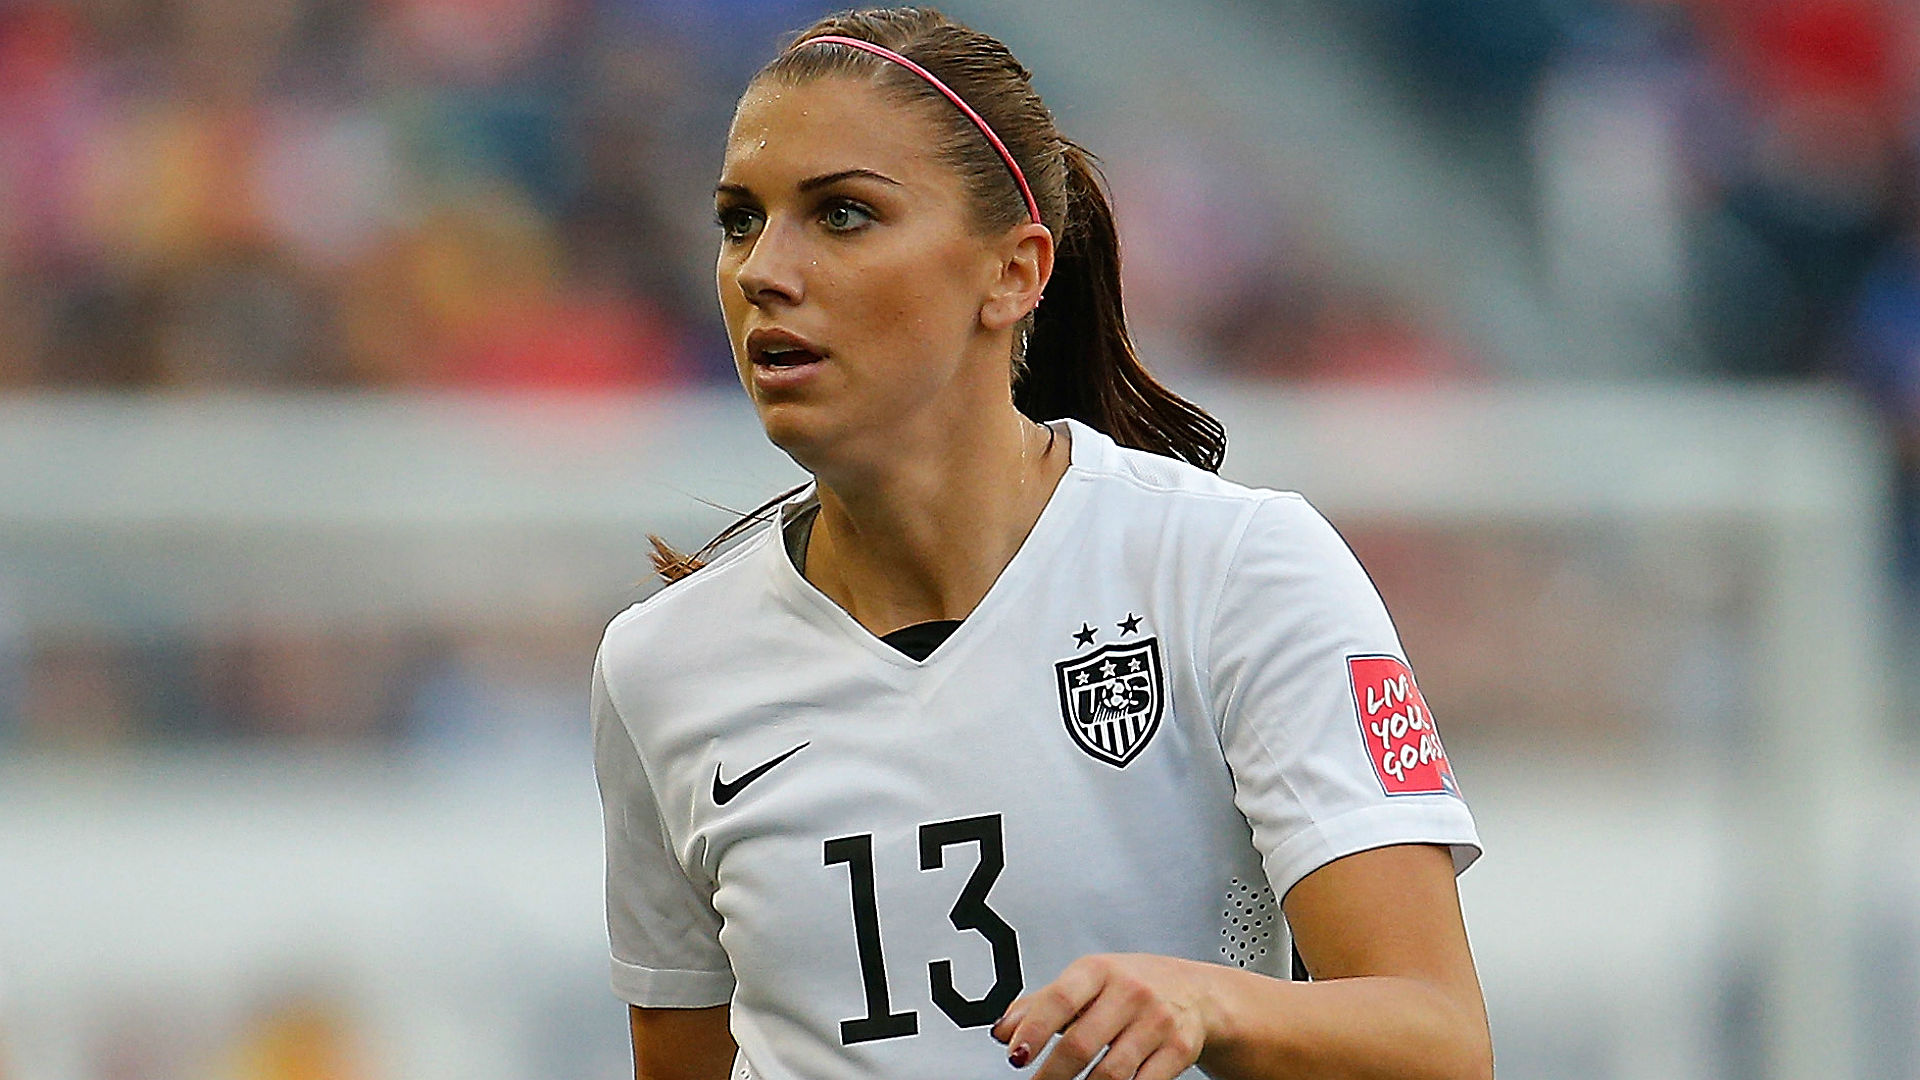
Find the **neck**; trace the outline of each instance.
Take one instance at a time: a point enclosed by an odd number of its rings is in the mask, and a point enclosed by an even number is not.
[[[805,576],[876,636],[919,622],[968,617],[1029,535],[1068,464],[1068,443],[1010,408],[1003,421],[955,426],[925,445],[903,448],[876,467],[817,475],[821,509],[808,544]]]

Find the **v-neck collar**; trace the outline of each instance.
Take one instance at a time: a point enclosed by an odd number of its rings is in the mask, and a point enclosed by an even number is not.
[[[965,651],[999,612],[1044,567],[1045,552],[1055,547],[1054,538],[1072,524],[1080,509],[1086,487],[1087,466],[1099,452],[1095,442],[1103,436],[1079,422],[1067,419],[1054,422],[1069,439],[1069,464],[1027,536],[979,602],[954,631],[923,660],[915,660],[875,635],[800,573],[788,553],[782,532],[791,515],[817,497],[812,485],[784,506],[771,525],[775,536],[763,548],[764,556],[775,561],[774,576],[780,592],[806,620],[826,631],[848,639],[894,668],[923,671],[939,665],[948,657]]]

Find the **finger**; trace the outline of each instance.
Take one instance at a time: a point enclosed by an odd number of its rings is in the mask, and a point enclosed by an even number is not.
[[[1147,1058],[1134,1073],[1134,1080],[1174,1080],[1197,1062],[1197,1052],[1186,1047],[1169,1043],[1164,1043]]]
[[[1017,1067],[1024,1067],[1034,1059],[1050,1039],[1070,1023],[1096,996],[1104,979],[1103,969],[1097,965],[1076,962],[1051,983],[1028,997],[1025,1013],[1015,1025],[1007,1040],[1009,1047],[1009,1061]]]
[[[1107,1050],[1089,1075],[1088,1080],[1133,1080],[1144,1061],[1160,1048],[1166,1028],[1136,1019],[1112,1041]]]
[[[989,1030],[992,1037],[1003,1044],[1008,1043],[1013,1032],[1028,1011],[1031,997],[1023,997],[1015,1000]]]
[[[1133,996],[1115,992],[1109,984],[1067,1025],[1035,1075],[1034,1080],[1072,1080],[1112,1045],[1136,1018],[1142,1002]]]

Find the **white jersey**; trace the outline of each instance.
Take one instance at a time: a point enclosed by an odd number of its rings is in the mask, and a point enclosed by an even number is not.
[[[1174,460],[1118,447],[1108,437],[1069,420],[1071,464],[1024,544],[971,615],[922,662],[873,636],[798,573],[773,523],[696,575],[627,610],[609,625],[595,669],[592,715],[607,834],[607,894],[614,990],[635,1006],[698,1007],[728,1003],[743,1072],[773,1080],[980,1078],[1005,1072],[1005,1051],[987,1032],[1015,996],[1047,984],[1075,959],[1098,952],[1149,952],[1287,974],[1287,938],[1274,900],[1312,870],[1347,854],[1395,843],[1450,844],[1457,869],[1478,855],[1477,835],[1378,594],[1338,535],[1299,495],[1241,487]]]

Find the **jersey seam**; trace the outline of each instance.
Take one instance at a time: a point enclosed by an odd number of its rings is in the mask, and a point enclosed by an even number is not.
[[[615,955],[611,959],[616,964],[624,968],[654,976],[662,976],[685,975],[718,978],[736,982],[736,975],[729,969],[671,968],[656,967],[629,961]]]
[[[1288,498],[1304,500],[1304,496],[1297,491],[1247,487],[1237,492],[1202,491],[1187,487],[1157,483],[1124,468],[1087,466],[1084,470],[1092,477],[1106,477],[1125,483],[1153,494],[1180,496],[1217,501],[1263,503],[1275,498]],[[1207,474],[1215,479],[1228,483],[1214,474]]]
[[[1340,858],[1365,851],[1405,844],[1437,844],[1447,846],[1455,861],[1456,873],[1463,869],[1457,848],[1472,849],[1465,861],[1470,864],[1480,853],[1480,842],[1465,804],[1448,796],[1448,802],[1423,804],[1367,804],[1323,820],[1314,818],[1275,847],[1271,856],[1263,859],[1263,864],[1279,864],[1289,878],[1284,889],[1273,878],[1273,865],[1266,866],[1269,883],[1278,898],[1284,899],[1285,892],[1316,870]],[[1366,836],[1355,832],[1343,837],[1330,835],[1344,823],[1356,822],[1364,823],[1376,818],[1401,826],[1393,836]],[[1419,819],[1420,830],[1407,828],[1411,819]]]
[[[632,748],[648,793],[665,847],[682,873],[691,880],[693,876],[686,864],[670,831],[665,810],[658,798],[658,792],[645,756],[625,717],[625,711],[620,705],[614,693],[613,680],[608,677],[605,656],[605,644],[604,639],[597,660],[609,707]],[[699,879],[703,881],[707,878],[703,872]],[[706,889],[710,899],[712,889]]]
[[[617,995],[631,1004],[644,1008],[696,1008],[727,1004],[738,985],[737,979],[731,970],[722,971],[678,968],[655,968],[626,961],[617,956],[610,957],[612,979]],[[632,1001],[635,997],[649,999],[644,1003]]]
[[[1110,435],[1079,420],[1068,418],[1066,422],[1074,434],[1074,456],[1070,463],[1072,470],[1084,473],[1088,478],[1107,477],[1126,482],[1143,490],[1159,494],[1188,495],[1201,498],[1232,501],[1252,497],[1257,499],[1270,494],[1298,494],[1251,487],[1235,483],[1177,457],[1120,445]],[[1241,488],[1239,492],[1202,491],[1176,484],[1169,485],[1153,482],[1128,466],[1128,455],[1143,455],[1158,461],[1166,461],[1180,467],[1189,468],[1215,482]],[[1088,452],[1083,459],[1080,452],[1084,445]]]
[[[1181,495],[1212,500],[1263,502],[1274,496],[1305,499],[1299,492],[1254,487],[1227,480],[1216,472],[1208,472],[1180,458],[1122,446],[1113,440],[1111,436],[1076,421],[1068,421],[1103,439],[1105,444],[1097,454],[1098,460],[1072,461],[1073,467],[1084,471],[1090,476],[1109,477],[1155,494]],[[1176,483],[1168,484],[1151,480],[1127,465],[1130,453],[1167,461],[1179,466],[1191,468],[1213,481],[1234,486],[1241,490],[1229,492],[1199,490]]]
[[[1270,740],[1267,724],[1244,724],[1259,751],[1269,762],[1274,780],[1285,789],[1286,795],[1306,819],[1306,824],[1274,846],[1276,853],[1306,834],[1321,832],[1323,824],[1318,814],[1294,784],[1282,757],[1276,752]],[[1239,564],[1255,519],[1260,509],[1271,502],[1273,498],[1263,498],[1253,504],[1245,514],[1234,543],[1234,550],[1222,575],[1211,618],[1208,623],[1208,656],[1207,671],[1208,701],[1213,702],[1213,657],[1218,635],[1218,608],[1224,598],[1227,582]],[[1237,806],[1240,780],[1227,749],[1227,709],[1222,708],[1216,719],[1216,735],[1233,781]],[[1276,888],[1276,896],[1283,891]]]
[[[1231,552],[1225,568],[1211,588],[1206,607],[1206,653],[1203,665],[1206,699],[1210,706],[1215,700],[1214,668],[1219,611],[1225,592],[1243,553],[1245,540],[1260,509],[1274,499],[1289,493],[1271,492],[1252,499],[1236,523],[1231,542]],[[1216,738],[1221,740],[1224,755],[1224,710],[1213,718]]]

